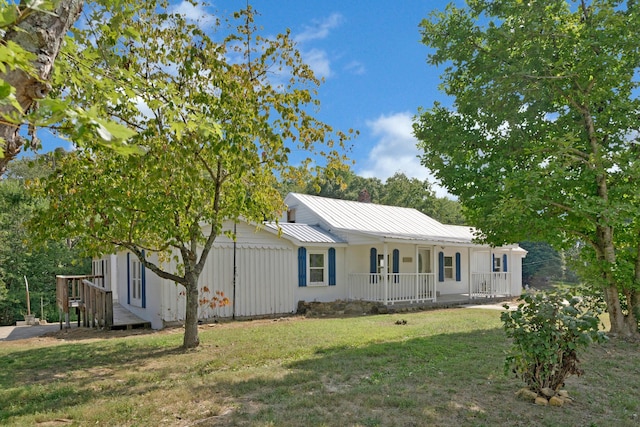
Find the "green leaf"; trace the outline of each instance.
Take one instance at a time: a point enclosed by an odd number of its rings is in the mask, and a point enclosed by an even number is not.
[[[137,41],[141,40],[141,36],[140,34],[134,27],[130,26],[124,28],[123,33],[126,36]]]
[[[7,98],[15,92],[15,88],[13,88],[13,86],[1,79],[0,80],[0,100]]]
[[[15,23],[19,15],[19,11],[17,6],[10,4],[0,10],[0,28],[5,28]]]
[[[138,134],[133,130],[123,125],[113,121],[109,121],[101,119],[96,119],[99,125],[98,127],[103,134],[104,135],[103,139],[109,141],[113,139],[120,140],[126,140]]]

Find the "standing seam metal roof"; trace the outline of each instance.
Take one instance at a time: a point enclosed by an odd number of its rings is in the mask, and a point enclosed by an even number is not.
[[[345,231],[353,231],[380,236],[414,240],[419,239],[458,242],[471,242],[473,238],[473,227],[445,225],[413,208],[398,207],[327,198],[296,193],[290,193],[284,201],[292,207],[296,202],[304,205],[316,214],[330,231],[340,230]]]
[[[292,238],[302,243],[328,243],[332,244],[347,243],[346,241],[319,227],[319,226],[295,223],[281,223],[277,224],[273,223],[266,223],[265,227],[276,233],[280,230],[285,237]]]

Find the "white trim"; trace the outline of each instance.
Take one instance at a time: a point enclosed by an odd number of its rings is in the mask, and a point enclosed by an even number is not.
[[[138,258],[132,254],[130,256],[130,271],[131,277],[129,278],[130,288],[130,305],[138,307],[142,307],[142,264]]]
[[[328,286],[328,278],[329,270],[328,255],[328,250],[321,250],[311,249],[307,248],[306,253],[307,258],[306,263],[307,286],[311,287],[315,287]],[[313,267],[311,265],[311,255],[323,255],[323,264],[322,268],[323,274],[323,282],[311,282],[311,271]],[[314,267],[318,270],[320,268]]]

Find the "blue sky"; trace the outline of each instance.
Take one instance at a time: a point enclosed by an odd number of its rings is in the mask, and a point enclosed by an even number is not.
[[[446,105],[452,104],[438,89],[440,70],[425,63],[429,49],[420,42],[419,22],[435,9],[443,11],[448,1],[389,0],[250,0],[257,13],[256,24],[263,29],[262,35],[268,36],[290,30],[304,59],[325,82],[319,89],[320,109],[317,115],[320,119],[340,130],[357,129],[361,134],[352,141],[352,149],[347,155],[356,162],[353,168],[358,175],[385,179],[397,172],[402,172],[409,176],[434,182],[427,169],[420,165],[415,140],[412,135],[411,121],[420,106],[428,108],[437,100]],[[212,9],[223,15],[246,6],[246,0],[213,0]],[[192,18],[201,17],[204,12],[178,0],[174,5]],[[58,145],[69,146],[66,142],[52,141],[42,134],[45,152]],[[437,195],[443,196],[447,192],[434,184]]]
[[[420,42],[421,37],[418,25],[434,9],[443,10],[449,1],[389,0],[348,1],[326,0],[319,1],[285,0],[252,0],[252,6],[260,13],[255,22],[262,26],[266,34],[275,34],[289,28],[305,60],[325,82],[319,89],[321,104],[319,118],[341,130],[352,128],[360,130],[349,155],[357,163],[352,167],[357,174],[384,180],[399,171],[411,177],[433,180],[417,158],[416,140],[412,137],[411,122],[420,105],[428,109],[436,99],[446,105],[452,104],[438,89],[442,70],[429,66],[425,61],[430,50]],[[243,1],[218,1],[216,5],[222,11],[230,4],[241,5]],[[439,195],[445,195],[446,191],[434,186]]]

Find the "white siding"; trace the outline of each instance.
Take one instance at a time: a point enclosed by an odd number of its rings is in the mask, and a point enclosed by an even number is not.
[[[291,208],[295,208],[295,222],[301,224],[316,225],[321,224],[320,218],[311,210],[306,206],[300,203],[298,203]]]
[[[294,273],[294,300],[297,309],[297,301],[312,301],[329,302],[341,299],[346,299],[348,290],[347,287],[347,274],[345,274],[345,269],[348,264],[345,259],[345,248],[338,247],[334,248],[336,252],[336,285],[332,286],[309,286],[299,287],[297,274],[298,270],[296,254],[296,262],[292,270]],[[329,248],[324,247],[320,248],[315,248],[312,246],[308,246],[306,251],[312,251],[316,250],[325,251]]]
[[[469,269],[469,261],[468,248],[460,247],[446,247],[444,248],[437,246],[434,247],[435,263],[435,269],[433,270],[436,276],[436,288],[440,293],[442,295],[468,293],[469,289],[469,277],[468,273]],[[439,281],[439,252],[443,252],[445,257],[452,257],[453,263],[453,277],[449,278],[445,278],[443,282]],[[456,253],[460,253],[460,281],[456,281]]]
[[[117,273],[118,302],[125,308],[137,316],[145,320],[151,322],[152,329],[161,329],[163,325],[161,314],[162,295],[160,291],[163,280],[147,269],[145,269],[145,307],[134,306],[128,303],[129,295],[128,289],[127,264],[127,252],[121,252],[116,255]],[[152,262],[157,262],[157,255],[150,255],[149,258]],[[131,259],[136,255],[130,254]]]
[[[224,235],[217,239],[209,255],[199,281],[199,286],[202,303],[199,308],[199,318],[207,319],[219,317],[245,317],[284,314],[295,312],[297,303],[294,299],[292,288],[297,285],[297,262],[293,246],[284,240],[266,231],[255,231],[255,228],[245,224],[237,224],[237,241],[234,249],[233,241]],[[165,322],[183,321],[185,316],[185,303],[184,288],[163,279],[162,290],[162,317]],[[220,299],[226,297],[230,303],[226,306],[212,306],[208,303],[216,296]],[[233,273],[234,269],[234,251],[237,275],[234,292]],[[222,291],[222,295],[215,294]]]
[[[510,251],[510,257],[509,261],[510,263],[509,268],[511,272],[511,295],[516,296],[521,295],[523,290],[522,285],[522,261],[526,254],[524,251],[518,251]]]
[[[473,273],[487,273],[491,272],[491,254],[489,250],[484,250],[480,251],[474,249],[472,259],[473,257]]]

